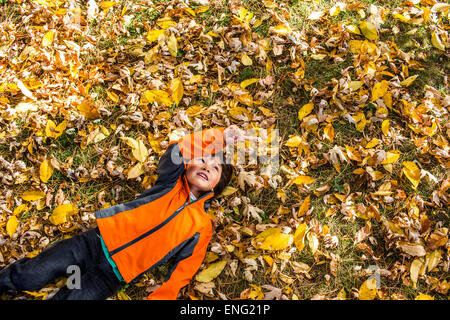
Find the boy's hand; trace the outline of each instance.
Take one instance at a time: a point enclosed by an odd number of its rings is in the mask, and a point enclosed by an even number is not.
[[[246,140],[253,141],[258,141],[262,140],[258,137],[250,136],[245,135],[245,132],[237,126],[236,125],[232,125],[228,127],[223,131],[223,133],[224,139],[226,144],[234,144],[238,142]]]

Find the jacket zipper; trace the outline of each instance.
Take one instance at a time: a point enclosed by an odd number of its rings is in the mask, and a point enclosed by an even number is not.
[[[171,215],[165,220],[157,226],[146,232],[138,237],[123,245],[109,252],[111,256],[123,250],[137,242],[145,238],[160,229],[174,218],[186,207],[198,201],[211,194],[214,191],[210,191],[212,192],[207,193],[201,197],[192,202],[189,202],[190,198],[190,194],[188,197],[188,200]]]

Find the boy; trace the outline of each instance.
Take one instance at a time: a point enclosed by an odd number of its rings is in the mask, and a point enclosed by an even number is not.
[[[188,284],[199,268],[206,253],[207,247],[212,235],[212,225],[207,212],[212,197],[220,194],[231,178],[232,166],[216,156],[223,151],[225,145],[252,138],[247,136],[237,126],[233,125],[227,128],[213,128],[193,133],[169,144],[168,148],[161,158],[158,165],[158,177],[154,186],[143,193],[135,200],[96,211],[97,228],[89,230],[72,238],[60,241],[33,258],[23,258],[0,272],[0,294],[8,290],[22,291],[27,290],[37,290],[58,277],[67,276],[68,266],[80,270],[81,278],[78,288],[63,287],[51,298],[55,300],[68,299],[106,299],[118,291],[125,283],[129,283],[151,269],[175,256],[174,264],[161,287],[150,294],[147,299],[176,299],[180,289]]]

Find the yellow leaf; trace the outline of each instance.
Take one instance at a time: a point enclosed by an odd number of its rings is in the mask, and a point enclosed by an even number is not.
[[[67,222],[70,215],[74,214],[78,211],[76,207],[72,204],[68,203],[70,204],[63,204],[56,207],[53,212],[49,218],[49,220],[52,224],[57,225]]]
[[[7,234],[11,237],[13,236],[17,229],[18,225],[19,225],[18,220],[16,216],[12,215],[13,216],[10,216],[7,222],[6,227]]]
[[[388,136],[389,130],[389,124],[390,124],[389,120],[385,119],[385,121],[384,119],[381,125],[381,128],[384,135]]]
[[[438,49],[442,51],[445,51],[445,46],[442,42],[439,36],[436,32],[433,32],[431,37],[431,41],[433,45],[434,46]]]
[[[328,56],[325,54],[312,54],[311,57],[312,59],[317,60],[322,60]]]
[[[194,11],[197,13],[203,13],[209,10],[210,8],[210,6],[202,6],[198,8]]]
[[[309,246],[312,254],[314,255],[315,253],[318,249],[319,245],[319,241],[317,237],[314,232],[310,232],[307,234],[308,244]]]
[[[55,32],[54,30],[47,32],[42,39],[42,45],[43,47],[47,47],[51,45],[52,44],[54,40]]]
[[[376,279],[374,278],[369,278],[371,279],[366,280],[361,286],[359,290],[359,300],[373,300],[375,297],[377,292],[376,285]]]
[[[78,105],[77,108],[80,112],[83,115],[88,119],[93,119],[100,118],[100,114],[93,104],[90,104],[85,101],[84,101]]]
[[[14,209],[13,214],[14,215],[16,216],[27,210],[28,210],[28,205],[26,204],[22,204],[20,205]]]
[[[303,138],[297,135],[298,136],[293,136],[289,138],[289,139],[285,144],[286,146],[291,147],[296,147],[300,145],[300,144],[304,142]]]
[[[268,228],[257,236],[252,240],[252,244],[258,249],[272,251],[281,250],[292,244],[293,240],[293,236],[289,234],[282,233],[280,228]]]
[[[250,120],[252,119],[252,115],[246,108],[237,106],[239,107],[234,107],[229,110],[229,112],[230,116],[238,120],[241,120],[246,119]]]
[[[142,174],[144,173],[144,167],[142,163],[143,162],[138,162],[137,164],[128,170],[127,174],[127,178],[130,179],[136,178]]]
[[[334,138],[334,129],[333,125],[329,123],[329,124],[326,125],[324,129],[324,138],[325,138],[331,142],[333,142]]]
[[[358,168],[354,170],[353,169],[352,173],[360,175],[366,173],[366,171],[362,168]]]
[[[400,156],[401,152],[397,150],[391,150],[393,151],[388,151],[386,154],[386,158],[380,163],[382,164],[388,164],[396,162]]]
[[[298,118],[300,121],[306,116],[310,114],[314,108],[314,104],[312,103],[307,103],[309,104],[305,104],[298,112]]]
[[[46,136],[49,137],[54,137],[54,132],[56,128],[56,124],[52,120],[48,120],[46,125],[45,132]]]
[[[46,125],[45,132],[46,136],[52,138],[56,139],[57,138],[63,133],[67,126],[67,121],[65,120],[62,122],[57,126],[56,125],[52,120],[48,120]]]
[[[135,158],[139,161],[141,162],[145,162],[149,154],[148,150],[145,145],[141,139],[138,139],[137,142],[137,147],[133,149],[132,148],[132,153]]]
[[[26,201],[35,201],[41,199],[46,195],[44,192],[36,190],[31,190],[33,191],[25,191],[21,196],[22,199]]]
[[[107,95],[112,101],[117,102],[119,101],[119,97],[116,93],[106,90]]]
[[[350,81],[349,86],[353,92],[354,91],[355,91],[359,89],[364,83],[363,81]]]
[[[356,34],[361,35],[361,34],[357,26],[350,24],[351,25],[347,25],[346,27],[348,31],[354,34]]]
[[[236,192],[238,189],[235,188],[230,186],[226,186],[222,192],[221,195],[224,196],[228,196]]]
[[[367,149],[372,148],[378,144],[379,143],[379,139],[375,138],[374,138],[364,147]]]
[[[367,123],[364,112],[360,112],[359,111],[358,116],[359,121],[356,123],[355,128],[358,131],[364,131],[364,129]]]
[[[302,216],[309,210],[310,206],[310,195],[308,195],[303,201],[299,208],[297,215],[297,217],[301,217]]]
[[[201,282],[210,282],[218,276],[222,271],[225,267],[227,263],[227,261],[223,260],[212,264],[207,268],[201,271],[196,275],[195,280]]]
[[[133,300],[122,290],[120,290],[117,294],[117,298],[120,300]]]
[[[413,75],[415,76],[411,76],[399,83],[402,85],[402,86],[407,87],[411,85],[418,76],[419,75]]]
[[[436,250],[434,251],[426,254],[427,265],[427,269],[429,273],[431,271],[439,264],[442,254],[442,253],[440,250]]]
[[[304,243],[304,239],[307,229],[307,225],[303,223],[298,226],[294,234],[294,244],[297,248],[299,253],[301,252],[305,245]]]
[[[241,58],[241,61],[243,65],[248,66],[252,65],[253,64],[252,60],[247,54],[243,54]]]
[[[110,8],[116,4],[114,1],[104,1],[100,3],[99,6],[103,11],[104,12],[106,12]]]
[[[367,21],[361,21],[360,24],[360,28],[363,34],[366,38],[370,40],[374,40],[378,39],[378,33],[376,27],[371,23]]]
[[[399,13],[395,13],[394,12],[393,17],[403,22],[407,23],[410,19],[409,17],[405,17],[405,16]]]
[[[267,58],[266,63],[266,74],[270,74],[270,72],[272,69],[272,62],[270,58]]]
[[[151,43],[152,42],[157,41],[160,35],[164,34],[165,30],[161,29],[159,30],[151,30],[147,33],[146,37],[147,41]]]
[[[240,83],[241,88],[245,89],[248,86],[259,81],[261,79],[259,78],[253,78],[245,80]]]
[[[176,38],[174,34],[172,33],[169,37],[168,42],[167,40],[167,44],[169,51],[169,53],[174,57],[178,56],[177,55],[178,49],[178,43]]]
[[[42,182],[47,183],[47,182],[52,175],[53,171],[53,168],[49,160],[47,159],[46,159],[41,163],[40,168],[40,178]]]
[[[408,179],[413,185],[414,189],[416,189],[420,181],[420,175],[421,171],[414,162],[406,161],[404,162],[403,163],[403,167],[402,171]]]
[[[377,181],[381,179],[385,176],[385,174],[377,170],[373,170],[371,167],[367,167],[366,170],[367,172],[371,177],[374,181]]]
[[[165,30],[166,29],[176,26],[177,23],[170,18],[171,17],[166,16],[165,17],[159,18],[156,23],[157,23],[158,26]]]
[[[28,291],[24,290],[23,292],[24,292],[33,296],[34,297],[42,299],[40,300],[45,300],[48,294],[47,292],[36,292]]]
[[[299,175],[294,179],[293,183],[297,184],[297,185],[305,183],[306,184],[310,184],[314,182],[315,180],[315,179],[309,176],[303,175]]]
[[[270,27],[270,31],[272,31],[280,35],[287,35],[292,32],[292,30],[288,25],[282,24],[280,24],[274,27]]]
[[[415,299],[416,300],[434,300],[434,297],[426,294],[420,293],[419,294]]]
[[[344,288],[342,288],[339,293],[338,292],[337,298],[340,298],[342,300],[346,300],[347,296],[346,297],[346,292]]]
[[[383,97],[386,94],[389,87],[389,82],[385,80],[380,81],[382,82],[378,82],[373,86],[372,93],[372,98],[371,100],[372,102],[378,99]]]
[[[383,97],[383,100],[385,104],[388,108],[392,108],[392,96],[391,92],[387,92]]]
[[[136,139],[135,139],[128,137],[120,137],[120,140],[124,141],[129,147],[134,150],[134,149],[138,149],[139,147],[137,142]]]
[[[183,84],[180,78],[176,78],[171,81],[171,88],[172,96],[171,94],[172,100],[176,103],[177,107],[182,98],[184,93],[184,89]]]
[[[144,105],[151,104],[156,101],[159,105],[167,106],[171,106],[173,102],[170,95],[165,91],[161,90],[146,90],[142,95],[140,101],[140,105]]]
[[[330,7],[329,13],[331,17],[336,16],[340,13],[341,9],[340,6],[336,5],[331,8]]]
[[[424,262],[423,258],[415,258],[411,264],[410,269],[410,276],[413,283],[413,287],[415,288],[417,283],[420,271],[421,268],[424,263]]]
[[[250,284],[250,286],[254,289],[252,290],[251,290],[247,298],[247,299],[254,300],[261,300],[264,298],[264,294],[261,287],[256,285]]]

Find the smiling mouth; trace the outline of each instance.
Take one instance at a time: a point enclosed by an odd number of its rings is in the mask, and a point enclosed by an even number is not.
[[[208,181],[208,179],[207,175],[201,172],[196,175],[198,175],[205,180]]]

